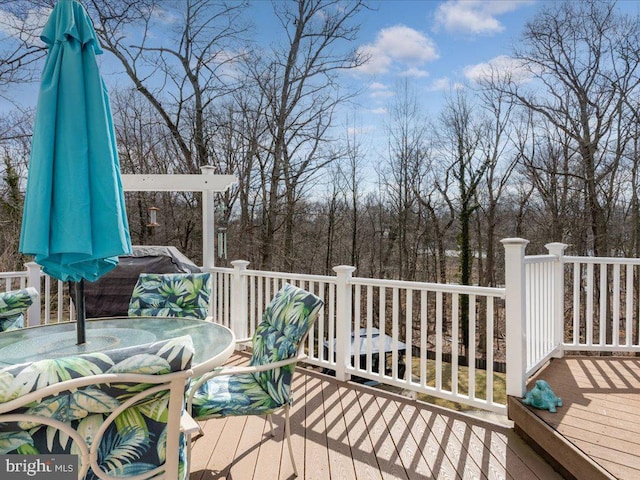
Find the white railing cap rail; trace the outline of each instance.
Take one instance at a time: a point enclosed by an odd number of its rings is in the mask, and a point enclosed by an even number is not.
[[[27,278],[29,272],[25,271],[21,271],[19,272],[0,272],[0,278]]]
[[[524,257],[524,264],[531,264],[546,263],[558,261],[559,259],[558,255],[548,254],[543,254],[539,255],[529,255]]]
[[[607,257],[599,257],[577,256],[564,256],[564,263],[573,263],[596,264],[611,264],[634,265],[640,265],[640,258]]]
[[[353,277],[350,283],[354,285],[374,286],[379,287],[404,288],[415,290],[424,290],[447,293],[472,294],[496,297],[505,298],[505,288],[492,287],[470,286],[454,284],[444,284],[425,282],[375,279],[360,277]]]

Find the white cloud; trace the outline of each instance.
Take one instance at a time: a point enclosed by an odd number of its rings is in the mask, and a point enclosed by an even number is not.
[[[473,34],[495,34],[504,30],[504,26],[496,16],[513,11],[525,5],[531,4],[534,0],[448,0],[438,6],[435,14],[436,26],[442,26],[445,30]]]
[[[394,93],[388,86],[378,82],[375,82],[370,85],[370,97],[376,99],[393,97]]]
[[[387,73],[393,64],[399,64],[405,67],[411,67],[415,68],[423,65],[427,62],[437,59],[438,55],[434,42],[424,34],[414,29],[401,25],[397,25],[389,28],[382,29],[378,34],[374,43],[361,46],[359,51],[369,57],[370,61],[358,69],[362,72],[370,74]]]
[[[425,70],[424,70],[417,68],[413,67],[401,72],[400,76],[407,77],[420,78],[424,78],[429,76],[429,73]]]
[[[509,56],[501,55],[486,62],[465,67],[463,71],[465,77],[470,80],[477,83],[488,80],[508,80],[520,83],[524,83],[530,80],[532,76],[532,72],[521,61]]]
[[[152,8],[152,17],[156,20],[161,24],[168,25],[177,24],[180,20],[177,15],[162,7],[154,4]]]
[[[376,115],[385,115],[388,113],[388,109],[384,107],[379,107],[381,108],[371,109],[370,108],[369,112]]]
[[[453,82],[447,77],[440,77],[442,78],[435,79],[432,83],[429,88],[430,91],[442,91],[459,90],[465,87],[461,82]]]
[[[355,127],[351,127],[347,128],[347,134],[351,136],[352,135],[365,135],[373,132],[376,131],[376,127],[372,125],[365,125],[367,126]]]

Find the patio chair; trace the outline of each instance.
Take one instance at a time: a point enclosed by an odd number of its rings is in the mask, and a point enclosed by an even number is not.
[[[39,295],[36,289],[32,287],[22,289],[4,292],[0,292],[0,332],[15,330],[24,327],[24,317],[27,310],[34,302],[38,300]]]
[[[79,455],[79,465],[71,465],[78,479],[118,479],[134,477],[138,480],[147,479],[183,480],[188,477],[187,454],[184,436],[181,432],[181,417],[185,404],[186,382],[192,373],[190,369],[193,353],[192,337],[184,336],[149,344],[101,352],[29,362],[0,369],[0,454],[42,455],[65,454]]]
[[[251,341],[253,350],[248,367],[222,367],[204,375],[194,382],[190,388],[187,403],[187,409],[196,420],[237,415],[267,415],[271,429],[271,435],[274,435],[271,413],[284,408],[285,418],[285,435],[295,475],[298,475],[291,444],[289,412],[293,399],[291,388],[292,378],[297,361],[305,356],[302,353],[304,341],[324,302],[311,293],[291,285],[285,284],[272,300],[264,312],[263,319],[257,327],[252,339],[239,340],[239,342]]]
[[[206,319],[209,314],[209,303],[211,295],[211,273],[183,273],[159,274],[141,273],[135,286],[130,300],[128,312],[128,316],[150,316],[183,317],[202,319]]]

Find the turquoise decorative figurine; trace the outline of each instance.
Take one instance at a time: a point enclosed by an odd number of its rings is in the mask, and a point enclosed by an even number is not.
[[[556,413],[556,407],[561,407],[563,404],[561,398],[556,396],[548,383],[544,380],[537,380],[534,388],[527,392],[523,400],[524,405],[530,405],[536,408],[548,410],[552,413]]]

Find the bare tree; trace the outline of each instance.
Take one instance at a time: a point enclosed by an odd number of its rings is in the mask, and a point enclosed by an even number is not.
[[[591,232],[590,248],[595,254],[609,255],[608,217],[613,209],[611,183],[618,169],[626,138],[617,131],[625,100],[640,84],[638,69],[640,62],[640,22],[633,18],[616,13],[614,2],[590,0],[582,2],[568,1],[546,5],[534,19],[526,25],[521,45],[514,54],[535,81],[529,84],[536,88],[528,88],[522,84],[512,83],[506,92],[515,101],[541,116],[553,127],[571,139],[570,147],[580,158],[580,168],[576,173],[580,175],[583,183]]]
[[[391,207],[393,221],[389,226],[389,239],[395,243],[397,255],[395,277],[415,280],[418,254],[423,248],[421,236],[424,230],[425,217],[419,214],[419,206],[417,182],[428,158],[429,146],[427,134],[429,126],[428,120],[421,107],[416,94],[406,80],[401,86],[398,94],[389,109],[389,120],[385,130],[388,136],[388,157],[381,180],[385,187],[386,195]]]
[[[4,0],[2,7],[2,15],[0,15],[0,96],[12,103],[16,103],[17,98],[6,93],[18,85],[33,81],[38,72],[38,68],[47,51],[44,43],[39,40],[39,35],[52,5],[51,1]]]
[[[353,24],[354,17],[365,7],[361,0],[344,4],[338,0],[298,0],[290,3],[274,3],[275,13],[286,36],[283,45],[274,44],[270,51],[262,51],[250,63],[250,73],[267,101],[265,114],[269,130],[269,143],[261,146],[266,153],[261,162],[265,183],[263,187],[264,193],[262,247],[264,265],[272,265],[276,231],[283,228],[282,255],[282,266],[289,269],[293,266],[294,234],[297,211],[296,206],[303,195],[310,179],[323,167],[335,159],[335,151],[327,146],[336,107],[352,95],[340,90],[338,80],[340,73],[358,66],[365,60],[354,48],[341,53],[340,48],[354,40],[359,27]]]
[[[242,55],[241,42],[247,27],[241,16],[247,6],[245,2],[230,3],[208,0],[187,0],[180,2],[161,4],[151,0],[89,0],[90,10],[96,18],[96,29],[103,47],[117,58],[135,87],[157,111],[170,133],[182,160],[180,171],[184,173],[199,173],[202,166],[211,164],[211,152],[208,140],[215,126],[208,123],[207,119],[217,101],[237,89],[239,84],[233,67]],[[134,27],[139,31],[132,40],[129,30]]]

